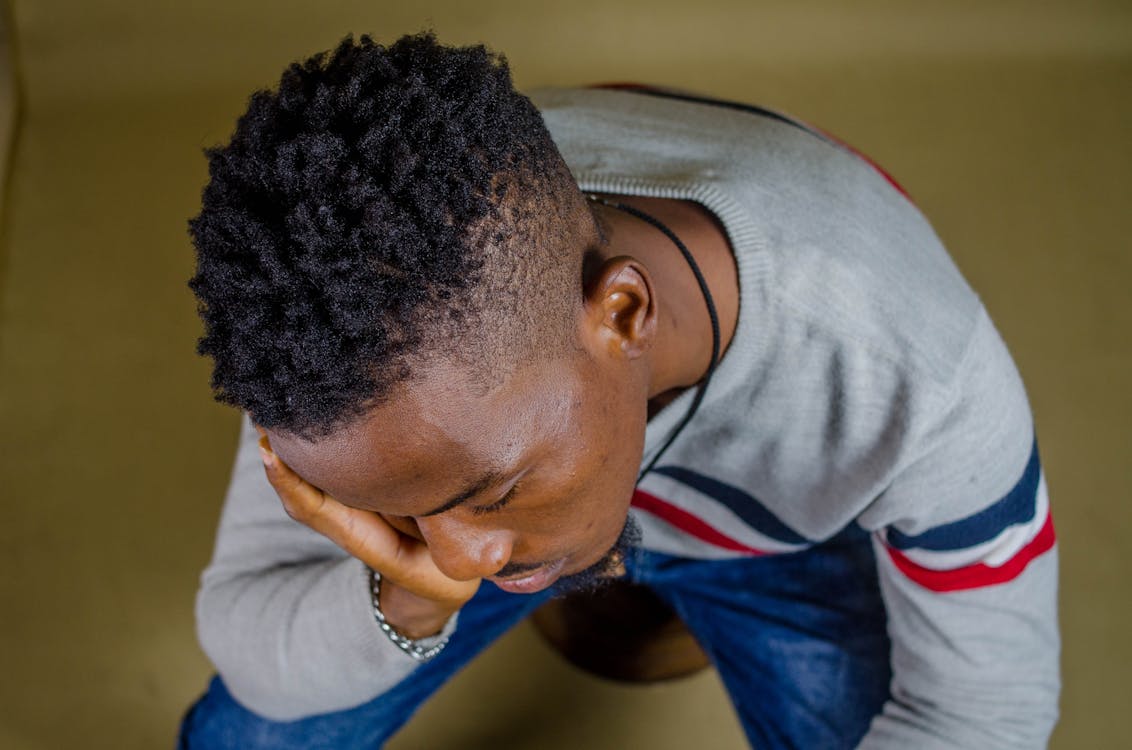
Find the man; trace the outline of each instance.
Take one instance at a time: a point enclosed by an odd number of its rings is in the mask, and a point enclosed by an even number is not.
[[[616,579],[648,587],[682,618],[718,668],[752,744],[760,748],[1026,748],[1044,746],[1057,712],[1056,549],[1025,391],[1003,343],[921,215],[887,176],[842,146],[776,113],[654,90],[549,91],[529,100],[513,91],[506,64],[481,48],[448,49],[422,34],[382,48],[363,37],[287,70],[277,91],[255,93],[229,145],[209,151],[211,177],[192,228],[199,264],[192,283],[207,328],[199,350],[213,358],[215,394],[248,414],[212,562],[197,601],[201,641],[221,674],[183,723],[184,747],[379,747],[444,680],[505,630],[554,595]]]

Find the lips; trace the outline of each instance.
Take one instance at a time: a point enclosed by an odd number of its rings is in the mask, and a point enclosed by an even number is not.
[[[498,588],[509,593],[530,594],[543,590],[553,584],[561,575],[567,560],[563,558],[554,562],[542,566],[531,572],[518,577],[499,579],[493,577],[489,578]]]

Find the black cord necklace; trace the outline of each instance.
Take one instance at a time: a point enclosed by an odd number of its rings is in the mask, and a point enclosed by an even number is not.
[[[696,413],[704,397],[708,385],[720,358],[721,340],[720,326],[717,311],[707,283],[699,267],[691,253],[675,233],[655,217],[637,208],[620,202],[612,201],[593,195],[587,195],[590,200],[626,213],[646,222],[661,232],[675,244],[693,272],[705,302],[711,323],[712,335],[712,350],[710,362],[704,375],[698,383],[697,390],[692,402],[680,421],[667,437],[665,441],[638,476],[638,483],[650,471]]]

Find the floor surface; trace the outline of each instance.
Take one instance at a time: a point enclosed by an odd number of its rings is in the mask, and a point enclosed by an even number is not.
[[[236,414],[210,402],[207,364],[192,353],[199,330],[186,280],[193,264],[184,221],[195,212],[205,173],[200,149],[226,138],[249,90],[270,83],[289,60],[332,45],[345,31],[370,31],[385,40],[430,25],[451,43],[482,40],[509,54],[521,86],[613,80],[653,81],[778,107],[829,129],[881,161],[914,195],[989,308],[1018,363],[1033,402],[1061,545],[1065,689],[1054,749],[1126,747],[1127,679],[1131,666],[1132,522],[1132,301],[1132,9],[1124,2],[779,2],[575,2],[564,4],[434,1],[426,12],[386,2],[265,3],[23,0],[13,7],[26,99],[0,233],[0,601],[0,749],[170,747],[180,713],[202,688],[211,670],[193,637],[192,604],[198,573],[207,560],[236,433]],[[627,688],[597,682],[562,665],[523,625],[449,685],[390,746],[396,750],[419,748],[636,748],[720,750],[745,744],[714,674],[656,688]]]

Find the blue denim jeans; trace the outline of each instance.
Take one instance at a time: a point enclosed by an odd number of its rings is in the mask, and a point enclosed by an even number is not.
[[[627,563],[629,580],[649,586],[679,614],[709,655],[727,689],[750,743],[761,750],[781,748],[850,748],[856,745],[890,693],[890,646],[869,536],[854,526],[824,544],[793,554],[718,561],[692,560],[639,550]],[[486,583],[461,612],[459,626],[445,650],[388,692],[354,709],[287,722],[273,722],[248,711],[233,700],[219,677],[213,679],[205,695],[188,712],[181,727],[180,750],[326,749],[345,750],[380,748],[442,684],[473,657],[554,594],[553,589],[533,595],[512,595]]]

